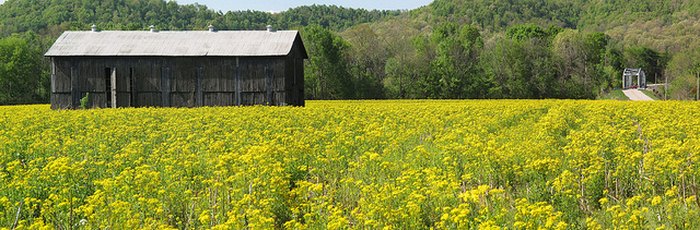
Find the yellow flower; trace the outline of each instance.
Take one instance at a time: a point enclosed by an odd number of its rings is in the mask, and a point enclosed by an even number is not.
[[[0,106],[0,223],[14,223],[16,209],[21,206],[19,228],[50,228],[63,226],[71,221],[87,229],[174,229],[197,228],[230,229],[427,229],[513,228],[518,229],[564,229],[585,222],[588,229],[617,228],[622,229],[653,228],[664,225],[694,228],[693,217],[700,213],[691,179],[697,176],[698,151],[700,147],[699,121],[695,115],[700,107],[696,103],[668,102],[631,104],[626,102],[541,100],[535,101],[311,101],[303,108],[253,106],[249,107],[178,109],[172,108],[140,108],[68,111],[52,111],[46,106]],[[173,94],[173,100],[186,100],[187,95]],[[669,217],[655,218],[659,212]]]

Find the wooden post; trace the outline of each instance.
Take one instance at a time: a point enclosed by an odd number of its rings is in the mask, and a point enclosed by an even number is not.
[[[273,105],[274,100],[273,99],[274,94],[273,91],[273,79],[274,81],[273,74],[274,72],[271,66],[267,65],[265,69],[266,75],[266,93],[267,99],[266,101],[267,105]]]
[[[51,107],[54,109],[58,108],[59,107],[54,107],[57,103],[55,100],[54,94],[56,93],[56,67],[55,60],[54,58],[50,58],[51,66],[51,70],[50,95],[49,94],[50,98]]]
[[[696,86],[697,86],[696,97],[696,101],[700,100],[700,71],[697,71],[696,73],[697,77],[697,81]]]
[[[112,70],[111,77],[110,75],[111,87],[111,108],[117,108],[117,92],[116,67],[113,67]]]
[[[668,77],[665,73],[664,75],[665,79],[664,86],[664,100],[668,100],[667,96],[668,86]]]
[[[56,92],[56,67],[54,58],[52,58],[50,59],[51,63],[51,86],[50,86],[51,91],[50,91],[52,94]]]
[[[80,95],[78,70],[74,63],[73,64],[72,62],[70,72],[71,70],[70,80],[71,78],[71,86],[72,104],[72,108],[79,108],[80,104],[81,95]]]
[[[236,57],[236,61],[235,80],[235,93],[236,105],[239,106],[240,106],[242,102],[241,97],[241,69],[239,61],[239,57]]]
[[[170,105],[170,73],[171,75],[170,67],[162,67],[161,76],[161,89],[162,101],[163,107],[169,107]]]
[[[196,100],[196,106],[199,107],[203,106],[204,104],[203,97],[202,84],[203,72],[203,68],[204,67],[200,66],[196,68]]]
[[[134,107],[138,106],[138,102],[137,101],[138,95],[137,91],[136,80],[133,78],[135,77],[134,70],[133,68],[130,68],[129,81],[130,102],[130,107]]]

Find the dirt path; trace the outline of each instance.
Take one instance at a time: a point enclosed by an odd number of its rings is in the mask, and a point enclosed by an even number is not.
[[[637,89],[626,89],[628,90],[623,90],[623,93],[632,101],[652,101],[654,100],[639,90]]]

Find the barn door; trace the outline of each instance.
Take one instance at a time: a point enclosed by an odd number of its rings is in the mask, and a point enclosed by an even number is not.
[[[117,89],[116,72],[116,68],[105,68],[105,99],[106,97],[105,103],[105,107],[110,108],[116,108],[117,104]]]

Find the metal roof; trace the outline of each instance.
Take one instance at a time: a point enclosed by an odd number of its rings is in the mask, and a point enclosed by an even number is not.
[[[644,71],[640,68],[625,68],[623,72],[624,75],[627,76],[636,76],[642,74],[644,74]]]
[[[287,56],[291,51],[297,38],[303,47],[298,31],[219,31],[215,32],[203,31],[103,31],[94,32],[90,31],[67,31],[62,34],[44,56],[50,57],[69,56]],[[305,48],[302,55],[307,58]]]

